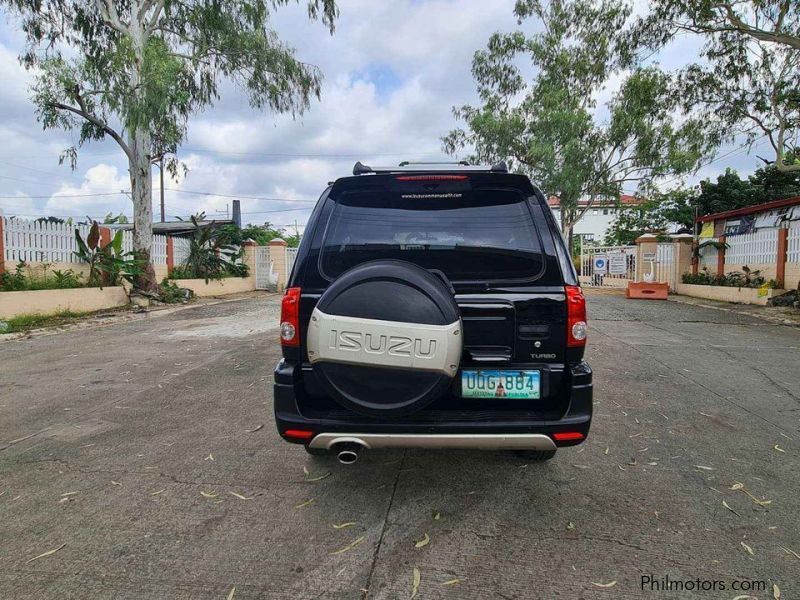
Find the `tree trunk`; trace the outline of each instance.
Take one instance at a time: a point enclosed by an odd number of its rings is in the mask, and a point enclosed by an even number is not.
[[[151,258],[153,235],[151,155],[152,142],[150,130],[140,124],[129,131],[129,143],[130,151],[129,168],[131,184],[131,194],[134,207],[134,224],[133,247],[137,259],[141,261],[141,274],[137,276],[134,284],[137,289],[150,292],[156,291],[158,286]],[[131,89],[136,96],[140,93],[139,86],[142,79],[141,75],[144,63],[144,52],[147,42],[147,34],[142,22],[136,18],[131,18],[128,29],[135,56],[133,67],[130,74]],[[130,13],[135,16],[142,16],[138,0],[133,0]]]
[[[151,258],[151,252],[153,240],[153,234],[151,156],[151,137],[148,131],[141,129],[136,129],[129,135],[129,141],[132,157],[129,163],[131,190],[134,212],[133,247],[136,257],[141,263],[140,267],[141,273],[134,282],[136,288],[145,291],[151,292],[156,290],[158,286]]]
[[[562,233],[566,241],[569,254],[571,258],[573,254],[573,224],[571,211],[568,211],[561,200],[561,207],[560,216]]]

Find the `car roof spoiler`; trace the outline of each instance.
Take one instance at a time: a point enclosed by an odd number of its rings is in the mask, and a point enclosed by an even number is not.
[[[490,166],[486,165],[470,165],[467,161],[449,162],[416,162],[404,161],[395,167],[371,167],[358,161],[353,168],[353,175],[397,173],[421,172],[442,171],[508,173],[508,169],[506,163],[502,161],[494,164]]]

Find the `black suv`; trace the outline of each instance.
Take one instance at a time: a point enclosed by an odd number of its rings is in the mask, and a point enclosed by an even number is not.
[[[401,163],[397,168],[371,168],[357,162],[352,177],[341,177],[326,189],[312,212],[283,299],[280,329],[283,357],[275,370],[274,397],[275,420],[280,434],[288,442],[301,443],[310,454],[336,453],[342,463],[354,463],[361,449],[393,447],[523,449],[531,459],[551,459],[558,447],[575,445],[587,438],[592,412],[592,371],[583,358],[586,339],[586,303],[567,249],[543,194],[523,175],[509,174],[503,163],[490,167]]]

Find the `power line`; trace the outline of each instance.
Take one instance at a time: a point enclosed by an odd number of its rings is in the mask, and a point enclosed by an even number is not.
[[[169,188],[165,187],[165,190],[180,193],[207,196],[212,196],[237,199],[258,200],[280,202],[299,202],[316,203],[318,200],[304,199],[296,199],[274,198],[257,196],[237,195],[226,194],[211,192],[205,192],[193,190],[183,190],[175,188]]]

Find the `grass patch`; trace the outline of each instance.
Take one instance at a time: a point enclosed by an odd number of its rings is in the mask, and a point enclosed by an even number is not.
[[[68,310],[50,314],[39,314],[19,315],[6,320],[0,320],[5,323],[6,327],[4,329],[0,324],[0,333],[11,333],[22,332],[37,328],[57,326],[74,322],[90,314],[89,312],[75,312]]]

